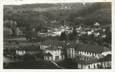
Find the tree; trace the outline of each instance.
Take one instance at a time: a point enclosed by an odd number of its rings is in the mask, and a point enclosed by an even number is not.
[[[19,16],[15,18],[17,19],[15,19],[17,22],[19,27],[24,27],[23,32],[24,33],[26,38],[28,39],[26,40],[30,40],[33,38],[31,37],[36,37],[38,31],[41,31],[39,32],[43,31],[47,31],[46,27],[44,26],[47,26],[48,21],[47,23],[47,17],[42,15],[43,14],[36,14],[28,12],[24,13],[19,14]],[[15,15],[16,17],[18,14]],[[34,30],[34,31],[33,32],[33,30]]]
[[[26,61],[35,61],[35,57],[34,56],[29,54],[25,54],[23,57],[23,60]]]
[[[10,28],[12,31],[12,36],[16,36],[17,23],[16,21],[10,20],[5,20],[4,23],[4,27]]]
[[[59,38],[61,38],[59,39],[63,41],[68,39],[66,32],[62,32]]]
[[[75,29],[73,29],[73,32],[69,34],[69,40],[72,40],[77,39],[77,33]]]

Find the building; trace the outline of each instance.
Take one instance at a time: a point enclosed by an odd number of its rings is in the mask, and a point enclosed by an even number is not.
[[[112,53],[111,49],[110,49],[106,47],[105,46],[102,53],[100,53],[104,56],[107,56],[108,54],[112,54]]]
[[[44,60],[59,61],[66,59],[65,58],[65,56],[64,56],[62,48],[52,47],[54,46],[48,48],[47,47],[44,51],[45,56],[44,54]]]
[[[31,45],[33,46],[23,46],[25,47],[21,46],[20,47],[16,49],[16,55],[22,56],[26,54],[33,55],[42,54],[42,51],[39,46],[35,46]]]
[[[106,52],[105,49],[106,48],[101,46],[94,44],[96,45],[84,44],[78,44],[80,43],[77,44],[73,46],[72,45],[68,46],[67,50],[67,54],[68,58],[69,58],[77,60],[83,60],[87,61],[94,60],[94,61],[98,59],[103,57],[104,55],[101,53]],[[107,48],[106,50],[108,50]]]
[[[49,39],[45,41],[40,44],[40,49],[44,50],[45,49],[52,46],[57,46],[55,47],[62,48],[64,44],[64,42],[63,41],[55,40],[53,40]]]
[[[98,44],[93,45],[80,43],[74,43],[76,42],[69,44],[68,43],[67,50],[67,58],[71,59],[78,63],[78,68],[81,69],[91,69],[106,68],[111,68],[111,59],[110,61],[111,57],[109,56],[110,57],[106,57],[108,54],[112,54],[111,53],[110,49],[102,46],[96,45]],[[108,59],[109,60],[105,60],[105,57]],[[101,58],[101,62],[100,60]]]
[[[110,69],[111,67],[111,54],[108,54],[108,55],[102,58],[101,58],[96,62],[86,62],[82,61],[78,63],[78,68],[81,69]]]
[[[45,53],[44,56],[44,60],[49,61],[53,60],[51,53]]]
[[[64,43],[62,41],[54,40],[48,40],[44,41],[42,44],[41,42],[40,49],[42,49],[44,54],[46,54],[44,56],[44,60],[48,60],[48,59],[53,61],[57,61],[64,60],[65,57],[63,53],[63,47]]]
[[[111,61],[106,61],[104,62],[100,62],[88,64],[84,63],[86,64],[80,63],[82,64],[79,63],[78,65],[78,69],[106,69],[111,68]]]
[[[16,29],[16,35],[19,36],[23,36],[24,34],[22,30],[21,31],[21,27],[19,28],[18,26]]]

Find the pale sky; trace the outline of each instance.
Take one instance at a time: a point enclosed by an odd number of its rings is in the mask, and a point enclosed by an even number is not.
[[[111,0],[2,0],[2,3],[6,5],[17,5],[26,4],[39,3],[62,3],[67,2],[65,3],[72,2],[84,2],[82,3],[89,2],[106,2],[104,1],[109,2],[111,2]]]

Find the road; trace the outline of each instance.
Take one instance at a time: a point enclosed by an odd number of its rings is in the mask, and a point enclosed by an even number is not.
[[[63,69],[65,68],[60,66],[55,62],[53,61],[49,61],[57,67],[58,68]]]

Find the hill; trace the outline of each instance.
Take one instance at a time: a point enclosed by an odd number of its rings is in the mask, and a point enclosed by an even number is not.
[[[66,3],[60,4],[62,3],[50,4],[35,4],[19,5],[5,5],[4,8],[4,20],[9,19],[14,20],[18,22],[18,24],[22,25],[23,24],[30,24],[34,23],[36,24],[40,24],[47,27],[55,27],[60,26],[64,24],[70,25],[73,24],[78,24],[79,19],[76,18],[81,18],[80,20],[84,23],[86,24],[89,23],[93,24],[92,23],[97,21],[101,22],[102,25],[111,24],[111,4],[110,2],[102,3],[104,2],[100,2],[98,3],[86,3],[86,5],[84,5],[81,3]],[[51,22],[55,21],[54,22],[54,23]]]

